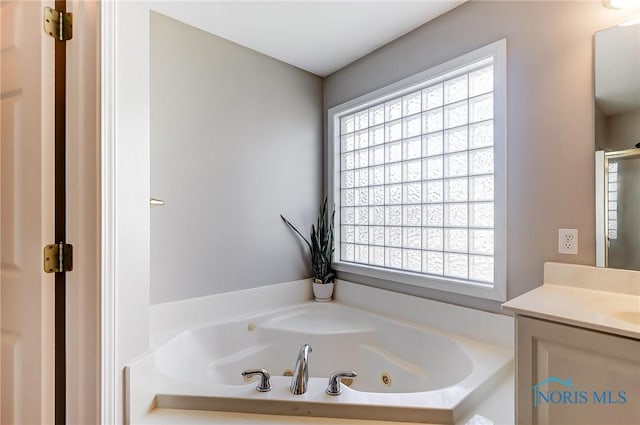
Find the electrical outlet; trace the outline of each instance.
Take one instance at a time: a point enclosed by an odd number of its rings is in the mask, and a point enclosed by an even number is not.
[[[561,254],[567,254],[578,255],[578,229],[559,229],[558,234],[558,252]]]

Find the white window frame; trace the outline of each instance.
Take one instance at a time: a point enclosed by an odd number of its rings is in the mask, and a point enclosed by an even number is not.
[[[487,299],[502,301],[506,301],[506,277],[507,261],[506,238],[507,221],[506,144],[506,38],[493,43],[429,69],[334,107],[328,109],[327,170],[327,188],[329,205],[335,205],[336,211],[340,212],[340,116],[415,91],[417,86],[431,80],[435,80],[453,71],[460,70],[480,60],[493,57],[494,83],[493,90],[494,104],[494,284],[485,284],[456,279],[341,261],[340,258],[341,238],[340,213],[336,214],[335,259],[333,265],[335,270],[373,278]]]

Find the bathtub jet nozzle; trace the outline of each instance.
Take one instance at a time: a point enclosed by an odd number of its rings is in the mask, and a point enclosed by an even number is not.
[[[290,387],[291,394],[298,395],[304,394],[307,390],[307,385],[309,376],[308,373],[308,356],[312,349],[308,344],[304,344],[301,348],[298,355]]]

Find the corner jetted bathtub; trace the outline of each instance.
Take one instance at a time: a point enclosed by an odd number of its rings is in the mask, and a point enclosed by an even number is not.
[[[484,398],[494,385],[510,372],[513,354],[510,350],[434,329],[427,326],[372,313],[342,304],[306,302],[255,317],[198,327],[182,332],[155,350],[154,357],[157,390],[155,400],[156,407],[354,418],[452,424]],[[302,395],[292,395],[289,386],[299,350],[303,344],[310,344],[308,391]],[[330,396],[324,393],[331,373],[345,370],[358,372],[353,381],[345,380],[340,396]],[[257,378],[247,382],[240,373],[248,369],[267,369],[271,376],[272,391],[263,393],[256,391]]]

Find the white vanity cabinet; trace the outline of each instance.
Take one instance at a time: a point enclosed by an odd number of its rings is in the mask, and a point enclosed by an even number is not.
[[[640,424],[640,340],[562,324],[557,322],[516,315],[516,423],[520,425],[547,424],[551,425],[592,424],[612,425],[617,424]]]
[[[640,425],[640,272],[556,263],[545,263],[544,284],[503,304],[502,309],[515,314],[516,328],[516,425],[596,425]]]

